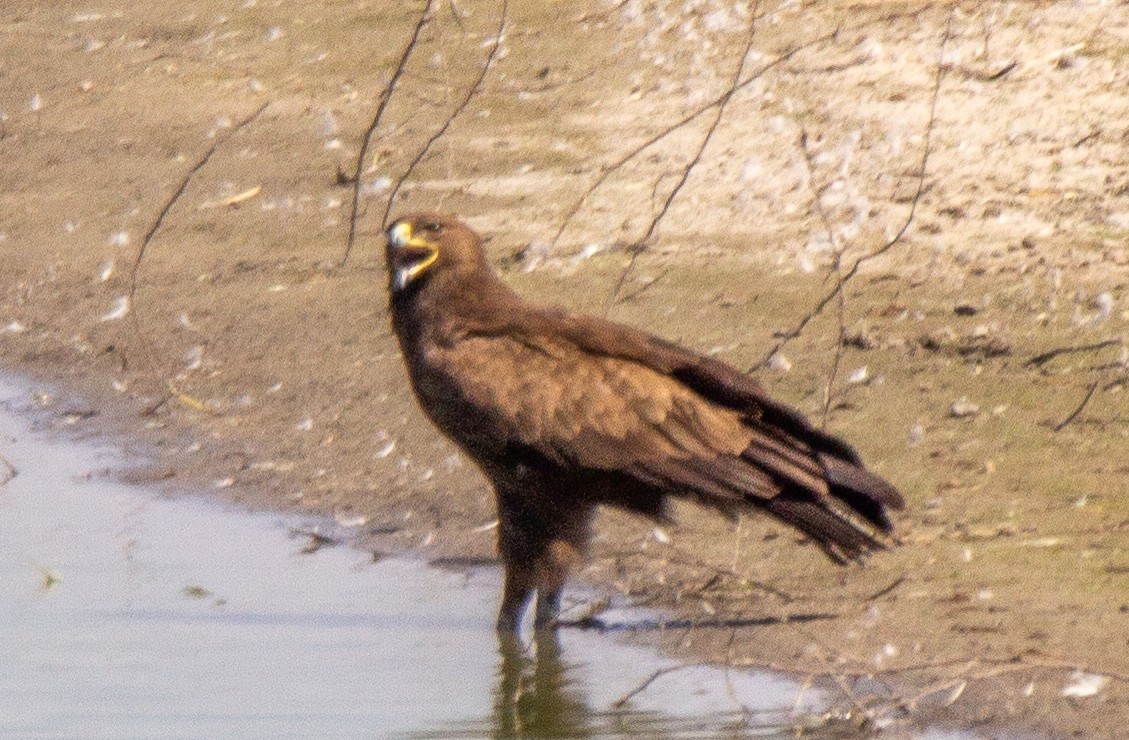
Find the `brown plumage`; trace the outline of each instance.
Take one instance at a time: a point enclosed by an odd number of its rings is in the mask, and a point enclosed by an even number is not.
[[[884,546],[882,537],[893,530],[887,510],[903,508],[903,498],[890,484],[865,469],[853,448],[811,425],[800,413],[769,398],[754,379],[723,363],[645,333],[605,320],[532,305],[515,294],[489,268],[478,236],[459,220],[423,212],[398,220],[388,230],[391,317],[418,401],[437,426],[471,456],[495,487],[499,524],[499,550],[506,577],[497,628],[515,631],[533,591],[538,591],[536,624],[549,627],[556,617],[561,589],[571,564],[583,555],[595,507],[606,503],[661,521],[666,519],[668,496],[687,498],[731,516],[744,511],[764,511],[805,534],[835,562],[846,563]]]

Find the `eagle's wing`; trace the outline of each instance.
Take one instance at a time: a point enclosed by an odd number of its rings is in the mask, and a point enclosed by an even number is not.
[[[778,471],[818,495],[828,490],[856,512],[884,530],[893,529],[885,508],[900,510],[904,507],[904,499],[894,486],[865,469],[857,452],[842,440],[814,426],[798,411],[771,398],[754,378],[722,362],[632,328],[594,317],[559,312],[542,320],[554,325],[572,341],[589,352],[627,358],[668,375],[711,402],[739,412],[749,428],[757,432],[751,451],[759,462]],[[811,485],[809,475],[816,475],[827,483]]]
[[[658,370],[678,380],[712,402],[739,411],[787,434],[803,440],[814,449],[855,465],[862,465],[856,451],[842,440],[815,427],[800,413],[788,406],[772,399],[753,377],[711,357],[695,353],[681,346],[638,330],[596,317],[559,312],[553,321],[550,314],[546,319],[578,346],[597,354],[622,357]]]
[[[740,411],[717,402],[677,375],[691,353],[643,334],[606,336],[607,347],[594,345],[591,333],[576,332],[571,316],[549,317],[559,319],[548,324],[527,321],[502,330],[467,333],[459,341],[431,349],[427,364],[447,377],[449,386],[457,389],[468,412],[468,426],[482,424],[495,444],[526,448],[559,464],[629,475],[649,484],[691,494],[724,511],[773,497],[786,487],[800,485],[813,499],[826,500],[829,490],[822,467],[810,445],[758,417],[763,410],[747,403]]]
[[[811,426],[799,413],[770,399],[755,381],[727,365],[639,331],[599,319],[551,311],[538,311],[460,333],[460,340],[435,348],[428,364],[447,375],[475,419],[486,421],[493,441],[534,451],[559,464],[626,475],[670,493],[691,496],[728,514],[750,505],[765,509],[812,536],[837,560],[849,559],[882,545],[841,515],[846,509],[888,532],[892,527],[886,508],[902,508],[902,497],[890,484],[863,468],[855,451],[836,438]]]
[[[429,351],[428,364],[448,377],[452,386],[458,389],[467,408],[485,420],[497,440],[530,448],[555,461],[600,470],[618,469],[661,456],[739,454],[749,439],[736,415],[709,405],[676,380],[630,360],[593,354],[552,336],[508,334],[469,336],[448,346]]]

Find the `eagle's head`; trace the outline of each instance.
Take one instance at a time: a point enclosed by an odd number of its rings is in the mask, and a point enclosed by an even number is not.
[[[390,275],[390,288],[395,293],[401,292],[424,277],[440,269],[447,270],[460,266],[475,268],[481,266],[483,259],[480,237],[467,226],[453,217],[427,212],[421,212],[408,215],[397,220],[388,228],[386,257]]]

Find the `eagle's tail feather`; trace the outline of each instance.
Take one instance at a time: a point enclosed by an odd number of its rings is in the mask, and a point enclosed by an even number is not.
[[[770,476],[774,492],[766,496],[766,486],[745,488],[747,502],[757,508],[762,508],[810,537],[835,561],[844,562],[857,559],[871,551],[882,549],[884,545],[877,535],[890,533],[894,529],[888,510],[903,508],[904,502],[900,493],[885,480],[865,469],[860,462],[825,451],[806,449],[797,440],[761,434],[754,438],[740,458],[747,466],[758,468]],[[726,476],[731,484],[735,482],[731,474]],[[868,527],[878,530],[872,534]]]
[[[764,502],[764,508],[774,516],[802,532],[823,549],[831,559],[841,564],[860,559],[872,551],[884,549],[884,544],[846,518],[817,501],[792,498],[784,494]]]
[[[888,482],[860,466],[821,452],[818,457],[832,495],[840,500],[854,512],[887,534],[893,530],[893,524],[889,518],[888,509],[901,510],[904,506],[904,500],[900,493]]]
[[[823,452],[814,452],[786,439],[774,439],[765,435],[754,440],[740,456],[719,456],[713,459],[691,456],[653,461],[632,471],[636,476],[669,492],[676,491],[730,516],[752,509],[765,511],[809,537],[834,561],[842,563],[860,559],[868,553],[885,548],[882,536],[894,530],[887,509],[902,509],[903,498],[892,485],[854,462]]]

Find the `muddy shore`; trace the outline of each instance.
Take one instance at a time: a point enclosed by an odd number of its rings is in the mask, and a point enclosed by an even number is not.
[[[390,205],[393,213],[426,206],[459,213],[487,236],[496,266],[523,295],[628,322],[754,371],[770,390],[854,442],[872,467],[904,490],[910,505],[898,522],[901,545],[862,568],[838,569],[773,523],[748,518],[735,527],[692,508],[679,508],[679,527],[665,531],[611,511],[601,517],[590,562],[578,577],[619,600],[664,609],[680,622],[662,637],[675,656],[781,668],[843,687],[842,706],[863,705],[898,728],[935,716],[963,727],[1009,727],[1048,736],[1116,737],[1129,713],[1129,68],[1129,7],[1105,3],[707,2],[537,3],[437,2],[393,90],[362,167],[356,244],[345,260],[358,149],[419,20],[421,7],[400,3],[260,2],[40,3],[14,1],[0,9],[0,364],[58,389],[41,399],[67,429],[130,440],[155,461],[135,478],[206,489],[247,505],[322,513],[365,548],[437,558],[492,558],[494,511],[485,483],[415,409],[386,319],[381,223],[396,183],[428,146]]]

